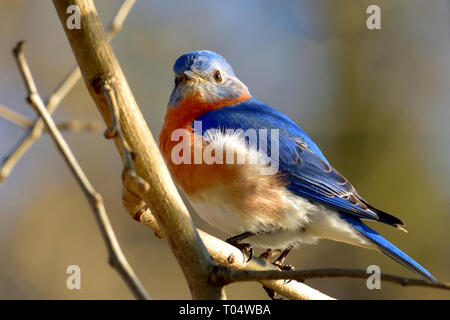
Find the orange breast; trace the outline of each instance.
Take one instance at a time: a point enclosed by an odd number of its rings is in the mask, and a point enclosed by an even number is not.
[[[179,142],[171,139],[173,132],[177,129],[184,129],[191,133],[191,155],[193,160],[193,143],[194,135],[192,125],[193,121],[204,114],[210,111],[220,109],[221,107],[234,105],[244,101],[250,98],[249,94],[244,94],[239,97],[232,99],[223,99],[213,102],[215,103],[200,100],[198,96],[191,97],[180,101],[177,106],[168,106],[162,129],[159,138],[159,146],[171,173],[175,181],[183,188],[186,193],[194,192],[198,190],[209,186],[211,179],[198,179],[198,177],[204,177],[212,175],[216,178],[232,179],[234,174],[232,170],[225,166],[213,164],[214,165],[194,164],[174,164],[171,158],[172,150]]]

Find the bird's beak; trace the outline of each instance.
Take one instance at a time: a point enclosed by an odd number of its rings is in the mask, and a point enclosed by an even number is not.
[[[202,80],[202,78],[194,72],[190,70],[186,70],[182,73],[180,73],[176,74],[175,83],[177,85],[179,85],[185,83],[189,83],[196,82]]]
[[[192,80],[192,81],[199,80],[199,76],[197,75],[193,72],[189,70],[186,70],[182,73],[184,73],[184,76],[187,81]]]

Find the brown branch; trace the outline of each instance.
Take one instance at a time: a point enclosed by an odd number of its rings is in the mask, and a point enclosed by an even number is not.
[[[211,269],[215,264],[200,239],[187,210],[179,195],[161,156],[157,146],[138,107],[118,62],[105,36],[93,2],[89,0],[53,0],[54,4],[81,71],[87,87],[108,127],[112,127],[112,119],[111,110],[104,92],[105,85],[110,85],[116,99],[120,115],[119,119],[125,140],[130,148],[136,155],[135,163],[136,173],[149,183],[149,191],[140,195],[152,212],[156,214],[156,218],[163,229],[170,246],[184,273],[194,299],[222,299],[226,296],[223,287],[211,283],[209,278]],[[66,21],[67,17],[66,8],[70,5],[77,5],[81,13],[81,29],[67,30]],[[116,138],[116,148],[123,157],[122,149]]]
[[[110,265],[118,272],[134,295],[139,299],[151,299],[135,274],[125,257],[121,249],[113,230],[105,209],[101,195],[93,188],[71,151],[52,119],[41,98],[39,95],[31,73],[23,52],[23,42],[19,42],[13,51],[19,69],[27,92],[27,101],[43,120],[49,131],[54,142],[76,179],[83,191],[93,211],[108,251]]]
[[[6,157],[6,159],[0,169],[0,183],[7,178],[15,166],[25,153],[32,146],[34,142],[40,138],[45,127],[41,117],[34,124],[27,135],[18,145],[10,155]],[[53,91],[48,100],[46,108],[51,115],[54,112],[61,102],[74,86],[81,77],[80,71],[78,67],[74,67],[68,74],[58,87]],[[110,40],[121,29],[128,14],[135,1],[136,0],[125,0],[117,12],[111,26],[108,31],[107,39]]]
[[[319,278],[335,278],[339,277],[367,279],[370,275],[366,270],[356,269],[328,268],[330,269],[319,269],[292,271],[252,271],[242,270],[238,271],[226,269],[220,269],[217,273],[218,279],[226,283],[245,281],[275,280],[279,279],[290,280],[296,280],[302,282],[308,279]],[[380,280],[404,286],[416,286],[434,288],[439,289],[450,290],[450,284],[436,281],[432,281],[423,279],[409,278],[388,274],[384,274],[380,274]]]
[[[99,131],[104,125],[96,121],[92,121],[70,120],[72,121],[62,122],[56,124],[58,129],[76,132],[83,131],[92,132]],[[28,129],[32,129],[34,122],[10,109],[0,104],[0,116],[12,123],[22,128]],[[44,132],[48,133],[48,131],[45,127]]]

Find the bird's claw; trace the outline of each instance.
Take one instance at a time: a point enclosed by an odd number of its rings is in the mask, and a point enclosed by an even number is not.
[[[282,271],[295,271],[295,267],[293,265],[283,264],[279,261],[276,261],[272,263]],[[287,284],[291,282],[293,280],[291,279],[286,279],[285,281],[284,279],[284,284]]]
[[[280,270],[285,271],[295,271],[295,267],[293,265],[283,264],[276,261],[272,264],[274,265],[280,269]]]
[[[238,243],[234,241],[225,241],[228,243],[232,245],[240,250],[244,256],[244,262],[246,263],[250,261],[253,257],[253,249],[249,243]]]
[[[234,246],[241,250],[242,254],[243,252],[244,257],[247,257],[245,261],[246,263],[250,261],[253,257],[253,253],[254,253],[253,249],[249,243],[236,243],[238,244],[234,244]]]
[[[260,255],[259,258],[263,259],[269,263],[271,263],[271,259],[273,255],[273,253],[271,249],[268,249]]]
[[[226,240],[226,242],[234,246],[240,250],[243,254],[244,256],[244,262],[249,262],[253,257],[253,249],[249,243],[242,243],[238,242],[255,234],[248,232],[244,232],[244,233],[234,236]],[[245,257],[248,257],[247,260]]]

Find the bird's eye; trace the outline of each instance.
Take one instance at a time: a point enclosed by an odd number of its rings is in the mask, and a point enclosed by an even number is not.
[[[213,76],[215,81],[218,83],[222,82],[222,76],[219,70],[216,70]]]

